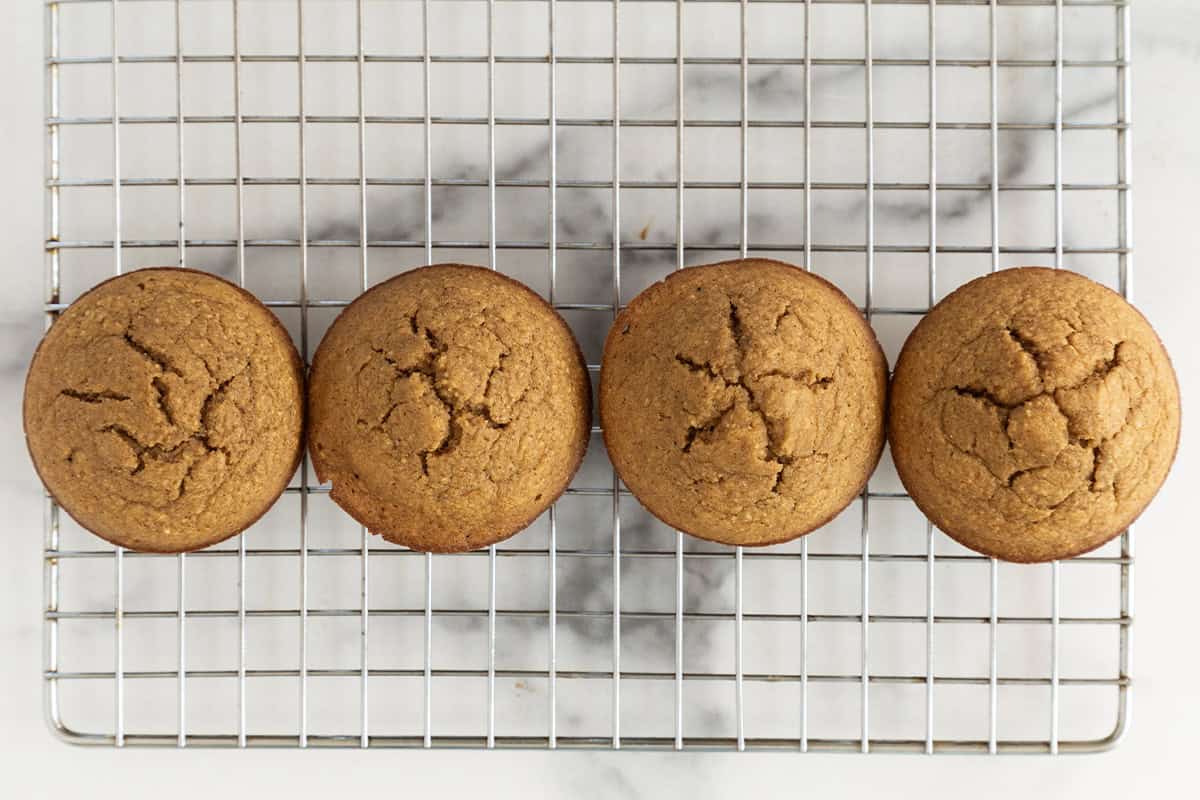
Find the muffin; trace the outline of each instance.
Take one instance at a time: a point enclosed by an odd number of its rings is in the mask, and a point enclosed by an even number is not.
[[[605,344],[599,393],[601,421],[609,456],[625,484],[649,511],[668,525],[700,538],[735,545],[764,545],[793,539],[829,521],[859,494],[881,455],[887,375],[885,358],[868,323],[844,294],[827,281],[786,263],[752,258],[681,270],[639,294],[615,321]]]
[[[1165,479],[1176,452],[1180,427],[1179,388],[1166,352],[1148,322],[1120,296],[1103,286],[1070,271],[1030,267],[997,272],[970,282],[944,299],[922,320],[905,343],[894,374],[890,404],[890,441],[899,476],[918,507],[943,531],[970,549],[1011,562],[1041,562],[1070,557],[1096,548],[1126,529],[1148,504]]]
[[[499,542],[526,527],[564,491],[586,452],[591,422],[590,382],[583,357],[566,323],[547,303],[521,283],[482,267],[448,264],[415,269],[373,287],[344,310],[322,340],[312,366],[309,399],[311,456],[319,480],[332,483],[331,498],[356,520],[389,541],[420,551],[465,552]]]
[[[303,366],[289,336],[275,316],[251,295],[217,276],[185,269],[153,268],[128,273],[103,282],[76,300],[54,323],[35,352],[26,381],[23,406],[26,440],[36,471],[59,504],[85,528],[114,544],[135,550],[168,553],[195,550],[223,540],[247,528],[271,507],[294,473],[300,458],[303,422]]]

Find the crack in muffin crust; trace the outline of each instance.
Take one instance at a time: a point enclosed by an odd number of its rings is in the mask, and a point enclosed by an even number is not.
[[[746,375],[744,336],[737,305],[727,292],[725,296],[729,306],[728,331],[736,350],[733,368],[735,376],[732,380],[715,369],[710,362],[699,362],[682,354],[675,354],[675,360],[693,372],[699,372],[724,383],[727,388],[740,390],[740,396],[749,410],[758,415],[767,433],[766,460],[778,465],[770,490],[772,494],[779,494],[785,467],[796,462],[796,457],[780,451],[778,428],[787,421],[779,415],[769,415],[762,407],[758,395]],[[814,391],[833,383],[833,376],[815,377],[810,370],[791,372],[777,368],[770,368],[750,375],[750,381],[774,377],[787,379]],[[716,417],[698,426],[688,424],[685,443],[680,452],[689,453],[697,435],[714,433],[722,420],[738,406],[735,401],[720,411]],[[786,308],[773,323],[773,331],[777,332],[779,323],[789,312]],[[815,450],[811,455],[829,456],[824,452]]]
[[[404,367],[388,355],[385,349],[372,345],[371,350],[385,359],[395,370],[395,380],[416,376],[423,378],[434,395],[443,405],[447,419],[446,433],[436,446],[418,451],[422,474],[428,478],[428,457],[441,456],[449,454],[462,438],[462,427],[458,417],[464,415],[473,415],[481,419],[492,429],[502,430],[508,427],[508,422],[499,422],[494,418],[489,402],[481,402],[468,405],[457,403],[448,393],[443,376],[439,376],[438,363],[448,349],[430,328],[418,328],[415,314],[409,317],[413,334],[423,336],[428,344],[429,351],[417,366]],[[510,353],[506,347],[498,356],[495,365],[489,371],[482,395],[485,400],[490,396],[493,379]],[[375,428],[385,433],[396,444],[396,439],[388,432],[387,424],[395,411],[402,405],[402,401],[396,401],[388,409],[383,418]],[[522,389],[522,399],[529,388],[527,384]],[[514,407],[520,407],[522,400],[514,403]]]

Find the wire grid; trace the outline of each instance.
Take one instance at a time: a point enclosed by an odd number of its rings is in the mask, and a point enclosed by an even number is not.
[[[736,57],[685,56],[685,4],[674,1],[675,52],[669,56],[622,56],[623,8],[656,0],[598,3],[611,8],[611,56],[563,56],[556,51],[559,8],[589,0],[546,1],[548,54],[534,57],[496,55],[496,0],[479,0],[475,13],[486,15],[487,55],[434,54],[430,48],[431,0],[407,4],[421,24],[421,52],[390,56],[366,51],[364,1],[342,4],[341,13],[355,17],[355,54],[306,54],[304,26],[310,3],[295,2],[297,52],[283,56],[242,53],[239,21],[247,2],[232,1],[231,54],[192,56],[183,48],[183,0],[61,0],[47,3],[48,323],[64,308],[64,258],[78,251],[108,251],[112,272],[121,273],[131,250],[174,248],[181,266],[200,248],[234,248],[233,278],[247,285],[247,248],[288,248],[299,267],[297,300],[265,298],[272,308],[297,310],[299,347],[307,355],[316,337],[310,314],[348,302],[309,297],[311,248],[356,249],[358,291],[370,285],[369,255],[380,249],[401,249],[415,262],[432,263],[437,249],[475,250],[496,268],[498,250],[541,250],[550,300],[560,311],[615,315],[622,305],[622,259],[647,250],[673,254],[675,268],[711,258],[712,251],[795,253],[811,269],[815,254],[862,253],[864,314],[919,317],[944,293],[938,283],[939,255],[978,254],[999,270],[1003,254],[1050,257],[1060,267],[1065,256],[1110,255],[1117,261],[1117,288],[1129,298],[1132,273],[1130,10],[1126,2],[1043,0],[776,0],[772,5],[803,6],[802,49],[797,57],[755,58],[749,44],[746,0],[737,3],[741,53]],[[1063,614],[1061,564],[1048,569],[1048,614],[1002,614],[1001,563],[960,550],[938,552],[946,540],[924,521],[924,552],[901,552],[871,521],[883,502],[906,501],[903,492],[867,488],[852,513],[857,544],[832,552],[818,551],[807,536],[789,546],[758,551],[704,546],[673,532],[662,548],[622,539],[622,518],[635,504],[613,471],[607,485],[571,487],[545,518],[545,546],[522,547],[509,543],[444,561],[448,565],[486,561],[486,608],[450,609],[435,606],[435,557],[374,543],[361,527],[354,543],[315,547],[310,539],[313,504],[327,500],[327,488],[312,484],[307,459],[285,497],[298,501],[298,537],[284,547],[254,548],[254,530],[229,545],[171,558],[64,544],[61,509],[48,497],[45,531],[45,685],[48,722],[68,742],[112,745],[248,746],[693,748],[926,752],[1082,752],[1106,749],[1122,736],[1129,715],[1132,545],[1129,531],[1113,547],[1067,562],[1089,571],[1115,570],[1116,614]],[[1048,67],[1054,70],[1053,122],[1004,122],[998,112],[999,76],[1003,68]],[[423,112],[417,115],[368,116],[365,91],[367,63],[412,63],[421,67]],[[997,10],[1012,6],[1052,8],[1055,56],[1049,60],[999,58]],[[1116,192],[1116,246],[1069,246],[1064,235],[1064,191],[1112,190]],[[874,58],[872,19],[879,6],[928,5],[928,54],[922,58]],[[927,68],[928,118],[920,123],[876,119],[876,69],[897,64]],[[1111,67],[1117,76],[1115,121],[1064,122],[1063,73],[1073,67]],[[432,114],[431,71],[441,63],[478,63],[486,66],[486,117]],[[296,178],[258,178],[243,173],[243,138],[248,125],[291,124],[299,141]],[[737,181],[685,181],[686,132],[705,127],[738,129],[740,163]],[[605,118],[559,117],[558,70],[563,64],[611,65],[612,114]],[[370,123],[421,126],[424,176],[371,176],[366,135]],[[803,69],[803,117],[758,120],[751,116],[749,74],[756,65],[790,65]],[[771,127],[802,129],[803,181],[750,181],[751,129]],[[1053,245],[1008,245],[1001,236],[1001,192],[1053,191]],[[559,132],[568,126],[611,129],[612,173],[607,180],[559,180]],[[927,195],[928,245],[880,245],[876,235],[876,192],[917,191]],[[122,136],[131,126],[158,124],[175,128],[175,177],[122,178]],[[861,67],[866,105],[862,121],[813,119],[813,66]],[[675,180],[622,180],[622,131],[648,127],[674,129]],[[405,239],[371,238],[368,186],[408,186],[421,191],[423,236]],[[243,114],[243,64],[296,64],[297,115]],[[865,181],[831,183],[812,180],[814,129],[865,131]],[[670,118],[631,118],[622,112],[622,65],[674,66],[674,115]],[[547,64],[547,116],[507,118],[496,114],[497,63]],[[944,122],[939,111],[938,70],[931,65],[987,70],[990,113],[987,122]],[[737,118],[697,119],[686,108],[685,66],[736,66],[739,82]],[[1005,183],[1000,167],[1002,131],[1053,131],[1053,183]],[[296,187],[299,195],[298,237],[250,239],[246,231],[246,188],[260,186]],[[938,245],[939,192],[987,191],[991,240],[985,244]],[[840,189],[865,191],[865,228],[860,245],[813,241],[814,194]],[[435,187],[486,188],[487,239],[435,239]],[[1112,12],[1116,51],[1110,60],[1063,59],[1064,6],[1108,7]],[[139,64],[174,64],[175,112],[158,116],[123,115],[119,76]],[[1114,131],[1116,182],[1064,182],[1064,130]],[[128,238],[121,195],[153,186],[177,188],[178,234],[168,239]],[[927,255],[928,302],[914,308],[877,303],[876,255],[897,253]],[[438,177],[433,165],[433,138],[449,126],[486,127],[486,179]],[[684,198],[691,189],[735,190],[740,214],[736,240],[689,241]],[[939,58],[936,6],[987,6],[988,58]],[[549,213],[544,241],[502,240],[497,231],[497,188],[546,188]],[[863,15],[863,58],[817,58],[812,52],[814,6],[856,5]],[[185,131],[207,124],[233,125],[236,174],[229,178],[185,178]],[[602,189],[610,192],[610,240],[560,240],[559,189]],[[667,189],[675,196],[674,241],[648,242],[622,229],[622,193],[632,189]],[[877,181],[876,132],[887,130],[925,131],[928,150],[927,181]],[[316,62],[354,65],[356,115],[306,114],[305,66]],[[532,125],[546,130],[547,178],[497,178],[497,129]],[[1063,633],[1080,626],[1115,631],[1115,675],[1072,678],[1061,673]],[[939,182],[938,137],[960,130],[981,130],[989,136],[990,173],[977,182]],[[111,131],[112,178],[65,178],[60,171],[64,130],[95,125]],[[311,177],[309,126],[318,122],[354,126],[358,175],[352,179]],[[784,190],[803,216],[803,241],[783,244],[753,240],[749,193],[759,189]],[[1061,697],[1074,686],[1116,691],[1110,733],[1076,738],[1060,737]],[[560,302],[558,254],[575,250],[611,252],[611,286],[584,302]],[[232,114],[185,115],[185,63],[232,64]],[[188,238],[189,187],[232,186],[236,197],[236,232],[232,237]],[[63,193],[111,187],[112,232],[108,240],[63,238]],[[445,619],[480,620],[486,627],[486,667],[438,666],[434,624]],[[100,116],[71,115],[60,99],[62,73],[86,64],[108,65],[112,112]],[[310,236],[309,190],[330,185],[357,189],[355,237]],[[119,53],[120,29],[151,4],[173,7],[175,55]],[[922,569],[924,614],[872,610],[872,571],[908,564]],[[297,607],[248,603],[248,565],[272,556],[298,560]],[[247,628],[259,620],[278,626],[283,618],[298,624],[298,664],[293,668],[249,668]],[[607,610],[559,607],[564,561],[608,562],[611,602]],[[61,24],[79,5],[111,5],[108,55],[66,55],[60,49]],[[633,563],[668,562],[673,570],[673,610],[622,607],[622,577]],[[420,666],[371,666],[371,625],[393,617],[419,621]],[[584,621],[608,624],[609,667],[561,668],[559,627]],[[544,620],[544,667],[499,667],[497,621]],[[341,617],[357,621],[357,668],[312,666],[312,623]],[[497,561],[535,562],[544,568],[545,607],[497,607]],[[746,611],[747,572],[769,564],[783,565],[798,589],[798,610]],[[482,680],[482,731],[441,733],[435,717],[437,702],[455,703],[440,681]],[[732,610],[690,610],[684,596],[690,563],[732,564]],[[880,624],[922,630],[924,671],[900,673],[872,667]],[[561,733],[560,685],[576,681],[612,701],[602,731]],[[258,683],[273,678],[293,680],[294,724],[264,732],[248,723],[248,708]],[[196,668],[188,631],[213,618],[236,622],[236,667]],[[313,606],[315,559],[357,560],[357,607]],[[386,609],[371,604],[380,562],[393,563],[420,561],[421,603]],[[112,609],[63,609],[68,564],[95,562],[112,582]],[[934,589],[942,569],[986,573],[987,611],[937,610]],[[1002,675],[1004,629],[1024,626],[1048,637],[1048,664],[1031,676]],[[373,693],[387,678],[416,681],[419,712],[410,725],[372,725]],[[788,669],[747,669],[759,643],[745,646],[752,623],[797,634],[800,657]],[[213,559],[236,564],[235,596],[219,609],[188,608],[196,569]],[[684,633],[704,624],[733,626],[731,664],[688,669]],[[339,690],[331,703],[357,716],[357,732],[317,730],[310,720],[314,680],[354,679],[358,692]],[[611,547],[562,546],[564,504],[580,499],[610,502],[607,517],[590,519]],[[622,622],[666,626],[671,667],[622,669],[622,656],[641,661],[622,633]],[[986,631],[974,647],[987,669],[958,675],[938,672],[948,649],[935,646],[945,625]],[[75,623],[101,626],[111,643],[111,668],[65,669],[60,654],[71,648]],[[156,619],[174,622],[174,636],[153,641],[161,667],[129,669],[125,653],[130,623]],[[857,629],[855,667],[814,669],[816,625]],[[91,695],[100,682],[113,691],[108,725],[72,726],[63,687],[83,685]],[[856,611],[814,611],[811,588],[845,565],[857,568]],[[986,694],[986,718],[978,733],[958,734],[937,701],[966,686]],[[160,704],[153,725],[127,725],[128,685],[174,683],[174,717]],[[496,701],[511,681],[545,687],[521,709],[537,717],[532,732],[505,734]],[[781,712],[787,732],[759,733],[746,692],[777,685],[798,690]],[[233,681],[236,716],[201,731],[189,723],[205,710],[193,697],[206,682]],[[622,686],[670,686],[668,726],[651,726],[622,699]],[[144,564],[175,579],[175,607],[146,601],[125,577],[132,566]],[[846,687],[857,694],[858,733],[815,731],[813,707],[846,702]],[[688,730],[696,684],[712,687],[730,728],[722,732]],[[1007,690],[1037,690],[1037,700],[1015,707],[1036,735],[1003,733],[1004,696]],[[923,695],[916,715],[879,698],[878,689],[911,688]],[[881,720],[899,713],[920,724],[924,735],[880,734]]]

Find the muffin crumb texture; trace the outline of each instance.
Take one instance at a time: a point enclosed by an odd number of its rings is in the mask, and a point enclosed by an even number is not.
[[[914,332],[898,363],[892,397],[891,437],[898,470],[915,501],[941,528],[970,547],[1013,561],[1041,561],[1070,556],[1096,547],[1128,526],[1158,490],[1171,464],[1179,435],[1179,398],[1174,374],[1161,344],[1147,322],[1117,294],[1075,273],[1028,268],[1007,271],[970,283],[941,303]]]
[[[240,531],[264,513],[286,485],[297,465],[302,431],[302,374],[298,355],[281,325],[265,307],[237,287],[213,276],[188,270],[154,269],[130,273],[96,287],[71,306],[48,332],[31,365],[24,401],[27,439],[36,467],[50,491],[81,524],[113,542],[137,550],[173,552],[204,547]]]
[[[524,528],[563,491],[584,456],[590,424],[590,386],[582,358],[568,328],[553,310],[526,287],[487,269],[456,265],[440,265],[403,274],[365,294],[339,318],[322,343],[315,360],[310,398],[312,421],[310,449],[321,481],[332,481],[332,497],[363,524],[390,541],[429,551],[461,551],[485,546]]]
[[[639,295],[617,321],[607,341],[602,376],[601,407],[606,443],[624,481],[652,513],[671,525],[699,537],[735,544],[759,545],[792,538],[826,522],[853,499],[873,469],[882,447],[886,368],[881,351],[864,319],[839,290],[818,278],[781,262],[751,260],[684,269]]]

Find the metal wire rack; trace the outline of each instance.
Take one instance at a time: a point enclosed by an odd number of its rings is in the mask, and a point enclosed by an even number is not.
[[[610,318],[639,289],[673,269],[734,254],[777,253],[825,274],[854,296],[890,350],[935,301],[971,275],[1031,261],[1084,270],[1130,296],[1132,279],[1130,4],[1124,0],[209,0],[50,0],[47,4],[47,320],[107,273],[161,262],[213,269],[254,290],[281,315],[307,356],[337,311],[372,282],[409,266],[456,258],[487,263],[534,284],[570,321],[593,364]],[[1013,567],[961,550],[918,515],[886,461],[858,501],[827,528],[787,545],[750,551],[698,543],[649,519],[612,473],[595,427],[589,460],[564,497],[525,534],[481,553],[433,557],[377,542],[336,510],[304,464],[275,510],[234,543],[169,558],[103,547],[45,501],[45,702],[50,726],[67,742],[111,745],[745,749],[937,752],[1091,752],[1114,745],[1129,721],[1133,551],[1131,533],[1091,555],[1042,567]]]

